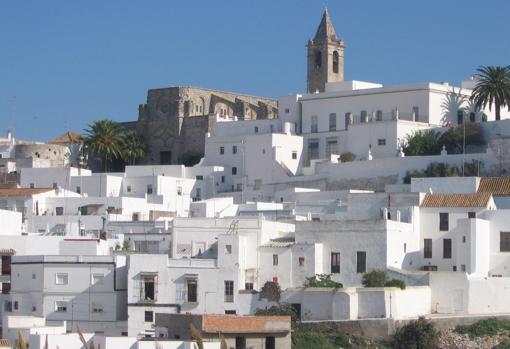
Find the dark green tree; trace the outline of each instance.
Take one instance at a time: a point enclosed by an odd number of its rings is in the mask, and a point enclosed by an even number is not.
[[[133,131],[127,131],[124,135],[122,142],[122,157],[124,161],[130,165],[135,165],[136,161],[144,156],[146,147],[137,133]]]
[[[119,124],[111,120],[104,119],[102,120],[98,120],[89,125],[85,132],[86,137],[84,143],[85,149],[88,154],[95,154],[101,158],[103,171],[108,172],[108,162],[113,159],[118,159],[122,157],[123,131]]]
[[[480,66],[477,70],[475,77],[478,80],[470,99],[475,102],[475,106],[479,109],[483,109],[488,105],[491,111],[494,103],[496,120],[500,120],[500,111],[502,107],[510,106],[510,66]]]
[[[407,135],[402,144],[403,152],[408,156],[438,155],[439,155],[441,150],[442,146],[439,141],[440,137],[440,133],[436,131],[432,130],[428,130],[424,131],[417,131],[411,134]]]
[[[430,321],[422,317],[415,321],[413,321],[402,327],[397,329],[393,339],[394,343],[393,348],[398,349],[439,349],[438,341],[439,335],[438,331]]]

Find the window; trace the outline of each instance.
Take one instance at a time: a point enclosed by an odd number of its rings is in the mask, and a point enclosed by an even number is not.
[[[466,265],[464,264],[461,265],[461,270],[462,272],[466,272]]]
[[[95,313],[102,313],[104,310],[102,304],[94,303],[92,305],[92,312]]]
[[[339,56],[338,51],[334,51],[333,54],[333,58],[332,67],[333,73],[338,73],[339,71]]]
[[[147,194],[151,194],[153,193],[153,189],[152,184],[148,184],[147,187]]]
[[[52,184],[53,189],[58,189],[58,184],[55,182],[53,182],[53,186]]]
[[[222,145],[219,149],[219,154],[222,155],[224,154],[224,148]]]
[[[273,254],[273,266],[277,266],[278,264],[278,254]]]
[[[258,126],[255,126],[254,128],[254,132],[257,133],[259,132],[259,130]]]
[[[233,146],[232,147],[232,154],[236,154],[237,152],[237,146],[235,145]]]
[[[440,213],[440,223],[439,230],[442,231],[448,231],[449,229],[449,214],[447,213]]]
[[[170,151],[161,151],[160,154],[160,164],[164,165],[173,163],[172,162],[171,160],[172,158],[172,152]]]
[[[156,276],[154,275],[145,275],[141,277],[141,282],[142,284],[140,290],[141,290],[141,294],[140,296],[141,300],[148,301],[156,301],[156,296],[155,298],[156,290],[155,286],[156,282]]]
[[[131,193],[131,187],[132,186],[128,185],[126,191],[129,193]]]
[[[18,310],[19,306],[19,302],[18,301],[14,301],[14,306],[13,304],[14,310]]]
[[[418,121],[419,119],[419,107],[414,105],[413,110],[414,121]]]
[[[407,245],[405,242],[403,245],[403,252],[406,253],[407,251]]]
[[[330,114],[329,115],[329,131],[336,131],[336,113],[332,113]]]
[[[287,115],[290,111],[290,109],[289,108],[285,108],[285,112]]]
[[[132,216],[132,221],[139,221],[139,213],[133,213]]]
[[[56,207],[56,215],[58,216],[62,216],[64,213],[64,208],[62,207]]]
[[[246,282],[245,285],[245,290],[253,290],[253,283],[251,282]]]
[[[361,110],[360,117],[360,121],[363,122],[368,122],[367,113],[367,112],[368,111],[364,110],[362,112]]]
[[[68,274],[66,273],[58,273],[56,274],[55,283],[57,285],[67,285],[68,283]]]
[[[331,252],[331,273],[340,273],[340,253],[338,252]]]
[[[378,146],[385,146],[386,144],[386,139],[378,139]]]
[[[476,218],[476,212],[468,212],[468,217],[469,219],[473,219]]]
[[[316,69],[320,68],[322,64],[322,56],[321,51],[317,50],[314,54],[314,65]]]
[[[195,279],[189,279],[186,281],[187,291],[187,302],[197,302],[197,280]]]
[[[345,112],[345,127],[346,131],[348,129],[348,125],[352,123],[352,114],[351,112],[347,112],[346,114]]]
[[[145,322],[149,322],[152,323],[154,318],[154,314],[153,311],[145,311],[144,314]]]
[[[231,171],[232,175],[237,175],[237,167],[232,167]]]
[[[475,122],[475,116],[476,116],[475,112],[470,112],[469,115],[470,122]]]
[[[366,252],[364,251],[358,251],[357,254],[357,273],[365,273],[366,271]]]
[[[338,146],[337,139],[335,138],[333,139],[327,139],[326,142],[326,158],[329,159],[331,155],[336,154],[338,154]]]
[[[201,175],[197,175],[196,178],[196,180],[198,180],[202,181],[203,180],[203,176]]]
[[[30,188],[33,189],[35,187],[34,183],[30,183]]]
[[[228,315],[236,315],[236,310],[225,310],[225,314]]]
[[[315,115],[311,117],[311,125],[310,132],[313,133],[317,133],[318,131],[318,119]]]
[[[97,284],[101,284],[104,278],[104,274],[100,273],[92,273],[91,279],[91,283],[92,285]]]
[[[500,232],[500,252],[510,252],[510,232]]]
[[[457,113],[457,121],[459,125],[462,124],[463,124],[464,115],[462,110],[458,110]]]
[[[244,337],[236,337],[235,340],[235,349],[246,349],[246,338]]]
[[[196,196],[195,196],[197,200],[201,200],[201,188],[196,188]]]
[[[182,186],[177,186],[177,195],[181,196],[182,194]]]
[[[377,110],[376,113],[376,121],[382,121],[383,117],[383,113],[382,110]]]
[[[443,258],[446,259],[451,259],[452,257],[452,240],[450,239],[443,239]]]
[[[317,140],[313,141],[309,141],[308,148],[308,158],[309,160],[318,159],[319,157],[319,141]]]
[[[32,307],[32,312],[36,312],[37,310],[37,308],[34,304]]]
[[[227,254],[231,254],[232,252],[232,245],[225,245],[225,253]]]
[[[462,236],[462,242],[465,243],[466,243],[466,236]]]
[[[225,183],[225,176],[221,176],[221,183]]]
[[[297,159],[297,151],[292,151],[292,159],[295,160]]]
[[[230,280],[226,280],[225,282],[224,280],[224,285],[225,289],[224,290],[224,301],[229,303],[234,301],[234,282]]]
[[[453,266],[452,269],[455,273],[457,270],[457,266]]]
[[[82,187],[78,186],[76,188],[76,193],[81,194],[81,188]]]
[[[58,312],[67,312],[67,301],[56,301],[55,304],[55,311]]]
[[[36,274],[34,273],[32,273],[32,279],[36,279]]]
[[[432,258],[432,239],[424,239],[424,258],[428,259]]]
[[[305,263],[305,258],[303,257],[299,257],[298,259],[298,263],[300,267],[303,267]]]

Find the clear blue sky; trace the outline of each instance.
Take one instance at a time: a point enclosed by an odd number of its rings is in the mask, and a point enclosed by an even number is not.
[[[305,43],[313,36],[322,14],[325,1],[278,0],[202,0],[131,1],[121,0],[54,1],[50,0],[0,1],[0,132],[11,126],[18,138],[48,140],[68,130],[82,130],[94,119],[109,118],[120,121],[136,121],[138,104],[146,101],[146,89],[176,85],[192,85],[273,97],[304,91],[306,78]],[[478,65],[510,65],[510,0],[460,1],[436,0],[392,0],[352,1],[328,0],[327,5],[338,35],[346,42],[346,78],[394,84],[410,82],[445,81],[456,83],[472,74]]]

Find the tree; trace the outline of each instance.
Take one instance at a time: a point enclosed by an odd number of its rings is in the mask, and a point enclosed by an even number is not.
[[[259,299],[267,299],[268,301],[277,302],[277,304],[280,300],[281,292],[280,286],[276,283],[271,281],[267,281],[261,289],[259,295]]]
[[[510,66],[480,66],[477,70],[478,73],[475,76],[478,80],[470,99],[475,102],[475,106],[479,109],[483,109],[489,104],[489,110],[492,110],[493,103],[495,107],[496,120],[500,120],[500,109],[506,106],[510,106]]]
[[[137,133],[133,131],[127,131],[124,135],[122,143],[122,158],[130,165],[135,165],[137,159],[142,158],[145,154],[145,145]]]
[[[397,329],[393,339],[395,349],[439,349],[438,341],[439,335],[438,331],[431,322],[422,317],[417,320],[413,321],[402,327]]]
[[[255,314],[257,316],[290,316],[293,324],[301,319],[295,308],[291,304],[285,303],[281,304],[275,305],[268,308],[261,309],[261,308],[256,309]]]
[[[308,277],[305,282],[304,285],[305,288],[342,288],[343,286],[342,284],[331,280],[332,275],[330,274],[317,274],[316,276]]]
[[[403,281],[396,279],[392,279],[390,280],[386,272],[382,270],[373,270],[373,271],[365,273],[362,278],[362,283],[364,287],[397,287],[401,289],[405,289],[406,285]]]
[[[404,140],[401,145],[406,156],[414,156],[435,155],[439,155],[442,145],[439,141],[440,137],[440,133],[436,131],[432,130],[421,131],[420,130],[406,136]]]
[[[441,147],[444,145],[449,155],[450,154],[462,154],[464,149],[464,142],[466,146],[473,145],[479,146],[485,144],[485,142],[481,128],[479,123],[474,123],[470,122],[463,125],[459,125],[455,127],[450,128],[439,137],[438,143]]]
[[[102,162],[103,171],[107,173],[108,167],[108,161],[122,157],[123,132],[119,124],[110,120],[104,119],[95,121],[87,127],[90,127],[85,130],[86,136],[84,143],[85,149],[88,154],[92,153],[100,157]]]

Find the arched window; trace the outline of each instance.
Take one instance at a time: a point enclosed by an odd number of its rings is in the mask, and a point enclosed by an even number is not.
[[[334,74],[339,72],[339,56],[338,51],[334,51],[333,54],[333,66],[332,66]]]
[[[382,121],[382,119],[383,115],[382,110],[377,110],[376,115],[376,121]]]
[[[314,55],[315,63],[315,68],[320,68],[322,64],[322,56],[321,51],[315,51],[315,57]]]

